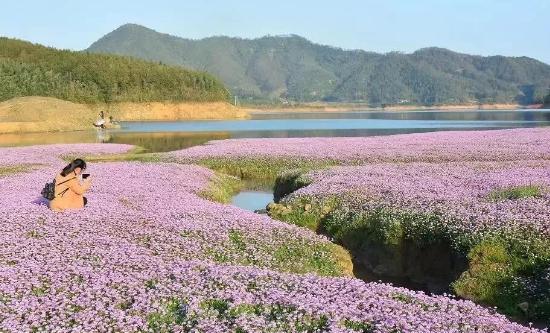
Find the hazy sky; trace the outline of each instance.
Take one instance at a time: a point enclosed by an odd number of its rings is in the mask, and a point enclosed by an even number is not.
[[[349,49],[361,49],[379,52],[398,51],[411,52],[419,48],[430,46],[439,46],[466,53],[489,55],[531,56],[550,64],[550,0],[340,0],[336,1],[310,0],[245,0],[239,1],[205,0],[180,1],[158,0],[154,1],[76,0],[7,0],[2,2],[0,14],[0,35],[19,38],[59,48],[82,50],[105,34],[125,23],[137,23],[165,33],[188,38],[200,38],[215,35],[223,35],[243,37],[258,37],[269,34],[298,34],[318,43],[331,45]]]

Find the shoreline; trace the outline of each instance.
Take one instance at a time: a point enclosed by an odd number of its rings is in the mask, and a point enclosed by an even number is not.
[[[94,129],[93,124],[99,117],[99,113],[103,111],[106,121],[112,116],[114,122],[133,121],[153,121],[200,120],[235,119],[245,119],[250,116],[245,110],[236,107],[226,102],[184,102],[180,103],[156,102],[132,103],[128,102],[108,104],[80,104],[49,97],[32,96],[14,98],[0,103],[0,134],[44,133],[82,131]]]
[[[501,104],[449,105],[427,106],[417,105],[377,107],[371,107],[366,105],[356,104],[342,105],[314,104],[295,106],[283,107],[262,107],[242,106],[243,109],[250,113],[282,113],[305,112],[351,112],[355,111],[374,112],[389,112],[412,111],[511,111],[520,110],[543,109],[550,106],[544,106],[541,104],[528,105],[510,104]]]

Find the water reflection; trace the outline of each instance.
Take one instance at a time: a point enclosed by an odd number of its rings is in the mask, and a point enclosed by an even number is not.
[[[61,143],[117,143],[137,145],[143,147],[148,151],[153,152],[162,152],[182,149],[193,146],[199,145],[211,140],[231,138],[229,133],[188,133],[172,132],[150,133],[135,133],[115,132],[103,129],[101,133],[94,131],[85,131],[53,133],[4,134],[0,136],[0,146],[18,146]]]
[[[211,140],[217,140],[226,139],[231,137],[229,133],[196,133],[174,132],[131,133],[124,133],[116,132],[112,134],[109,143],[116,143],[131,144],[146,148],[149,152],[163,152],[183,149],[189,147],[203,144]]]
[[[89,131],[65,132],[32,133],[14,134],[0,134],[0,146],[15,146],[36,145],[43,144],[66,143],[74,143],[78,142],[83,143],[92,143],[99,142],[97,134],[95,130]]]

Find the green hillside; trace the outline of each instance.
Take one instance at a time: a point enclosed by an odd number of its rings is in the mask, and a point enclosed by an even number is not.
[[[0,38],[0,101],[23,96],[37,96],[54,97],[65,100],[84,103],[107,102],[187,101],[215,101],[226,100],[230,97],[227,89],[219,81],[209,74],[122,56],[93,54],[85,52],[75,52],[50,48],[14,39]]]
[[[230,90],[241,97],[276,100],[366,102],[373,105],[403,103],[431,105],[436,104],[477,103],[515,103],[528,104],[542,101],[550,86],[550,66],[539,61],[525,57],[507,57],[499,56],[485,57],[462,54],[439,48],[425,48],[410,54],[397,53],[379,54],[357,50],[350,51],[312,43],[301,37],[293,35],[289,36],[267,37],[252,40],[224,37],[214,37],[197,40],[185,39],[168,35],[134,24],[127,24],[108,34],[90,46],[89,51],[97,53],[108,53],[133,56],[145,59],[207,71],[223,80]]]

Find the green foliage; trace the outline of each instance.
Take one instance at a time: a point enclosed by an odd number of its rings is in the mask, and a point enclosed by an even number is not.
[[[347,319],[343,321],[343,325],[344,327],[358,332],[365,333],[371,333],[375,331],[375,327],[372,323],[364,322],[354,321]]]
[[[547,277],[550,260],[548,249],[539,253],[534,257],[530,257],[522,246],[511,244],[504,239],[498,238],[494,238],[485,240],[471,249],[468,255],[469,267],[453,285],[454,290],[462,297],[486,304],[497,305],[500,310],[509,315],[532,319],[550,318],[550,282]]]
[[[550,86],[550,66],[530,58],[493,56],[485,57],[466,55],[439,48],[425,48],[408,55],[394,52],[385,55],[355,50],[351,51],[315,44],[299,36],[269,36],[252,40],[223,37],[215,37],[199,40],[191,40],[165,35],[139,25],[127,24],[106,35],[90,46],[89,51],[125,55],[207,71],[222,79],[241,100],[268,103],[288,100],[301,102],[316,101],[344,101],[367,102],[372,105],[396,104],[401,103],[431,105],[465,103],[517,103],[529,104],[540,100]]]
[[[27,237],[30,238],[38,239],[43,237],[38,231],[33,229],[33,230],[28,231],[26,234]]]
[[[244,239],[244,235],[240,231],[236,230],[230,230],[229,233],[229,238],[233,245],[236,249],[242,251],[246,250],[246,243]]]
[[[319,230],[320,216],[316,210],[312,211],[305,210],[304,207],[296,206],[294,205],[288,206],[280,204],[272,204],[268,206],[268,213],[272,218],[291,223],[298,226],[310,229],[310,230],[315,231]]]
[[[351,248],[360,248],[365,244],[371,243],[376,244],[383,244],[387,246],[396,246],[400,245],[404,238],[404,232],[401,220],[398,215],[389,210],[381,209],[374,212],[359,212],[340,205],[337,209],[332,210],[321,222],[324,230],[338,241],[346,244]]]
[[[246,332],[244,329],[236,325],[237,319],[242,316],[252,315],[262,317],[264,320],[273,324],[266,332],[286,332],[290,331],[295,332],[328,332],[329,326],[329,317],[325,315],[313,316],[308,314],[294,306],[276,303],[274,304],[246,304],[246,303],[235,305],[229,300],[212,298],[202,301],[200,305],[201,309],[220,319],[232,324],[235,328],[235,332]]]
[[[231,176],[218,172],[214,178],[210,182],[210,183],[206,189],[200,193],[201,197],[213,201],[223,203],[227,203],[231,202],[232,197],[240,190],[242,185],[239,179],[233,176]]]
[[[294,169],[302,170],[304,173],[310,170],[325,168],[333,165],[337,165],[338,161],[314,161],[285,159],[251,158],[234,159],[226,158],[205,158],[198,161],[192,161],[193,163],[205,166],[218,172],[223,173],[237,177],[242,180],[247,181],[253,181],[257,186],[266,187],[271,187],[275,182],[279,174],[285,170]]]
[[[91,54],[87,52],[75,52],[55,49],[7,38],[0,38],[0,101],[23,96],[40,96],[53,97],[80,103],[115,102],[184,101],[226,101],[230,95],[221,83],[209,74],[120,56]]]
[[[172,298],[166,301],[158,312],[151,313],[147,317],[148,328],[155,332],[173,332],[170,328],[171,325],[179,325],[189,329],[195,327],[199,322],[188,313],[188,304],[183,300]]]
[[[310,184],[311,180],[304,175],[308,172],[302,169],[292,169],[282,173],[276,178],[274,188],[274,199],[276,203],[285,196],[297,190]]]
[[[0,166],[0,177],[5,176],[7,176],[19,173],[27,172],[33,170],[34,166],[35,165],[14,165],[10,166]]]
[[[219,263],[234,262],[235,260],[242,265],[257,265],[257,257],[248,253],[256,253],[260,252],[270,253],[274,258],[269,267],[278,271],[296,273],[300,274],[313,272],[323,276],[340,276],[344,274],[345,264],[340,262],[342,258],[336,245],[328,243],[306,243],[300,240],[290,240],[288,236],[280,235],[282,242],[261,248],[256,241],[248,237],[239,230],[234,229],[229,231],[228,235],[229,241],[222,249],[213,248],[207,251],[206,255]]]
[[[301,274],[310,272],[314,272],[319,275],[324,276],[342,276],[344,263],[337,262],[336,258],[337,250],[335,245],[331,244],[314,245],[310,244],[301,244],[298,242],[286,242],[275,249],[273,255],[281,270]]]
[[[538,197],[542,196],[542,191],[540,187],[535,185],[527,185],[525,186],[519,186],[499,189],[492,191],[489,195],[489,199],[494,201],[511,200],[515,200],[523,198]]]
[[[320,200],[312,197],[295,197],[270,207],[269,216],[291,223],[322,231],[356,255],[361,255],[365,249],[374,250],[369,255],[377,254],[382,264],[399,263],[404,245],[409,244],[425,251],[431,247],[438,248],[449,248],[458,259],[467,256],[468,266],[458,279],[450,285],[459,296],[481,303],[497,307],[503,313],[525,319],[534,320],[545,320],[550,317],[550,282],[548,278],[550,263],[550,243],[537,235],[503,234],[489,234],[476,237],[471,237],[452,229],[452,223],[441,220],[437,214],[427,215],[381,207],[367,211],[346,206],[344,202],[354,202],[350,199],[332,198]],[[394,299],[405,302],[413,301],[407,295],[394,295]],[[506,192],[505,198],[518,197],[516,191]],[[533,194],[533,190],[521,188],[519,198],[526,193]]]
[[[202,308],[207,309],[213,310],[217,312],[220,319],[224,317],[224,316],[228,311],[230,307],[229,302],[225,300],[217,299],[209,299],[202,302],[201,305]]]

